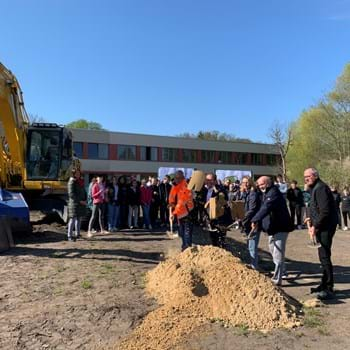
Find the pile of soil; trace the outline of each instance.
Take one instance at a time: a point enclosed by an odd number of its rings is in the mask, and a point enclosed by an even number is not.
[[[300,324],[296,309],[279,289],[275,287],[267,277],[255,271],[248,268],[228,252],[222,249],[210,246],[198,246],[186,250],[182,253],[161,263],[147,275],[147,291],[156,298],[161,306],[146,316],[143,322],[135,329],[133,333],[120,344],[118,348],[123,350],[140,349],[157,349],[161,350],[172,349],[180,349],[181,340],[200,326],[210,322],[220,321],[233,326],[243,326],[253,330],[269,331],[275,328],[290,328]]]

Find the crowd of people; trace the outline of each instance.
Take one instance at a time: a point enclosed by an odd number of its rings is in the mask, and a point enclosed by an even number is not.
[[[258,248],[261,232],[268,234],[269,249],[275,266],[271,281],[277,285],[281,285],[283,279],[287,274],[285,263],[285,253],[288,234],[295,229],[307,228],[311,238],[319,244],[319,256],[323,271],[321,285],[311,290],[321,298],[329,298],[333,292],[333,270],[331,260],[331,248],[333,236],[337,226],[341,227],[341,212],[343,216],[344,229],[347,229],[347,220],[350,216],[350,195],[347,188],[340,195],[335,187],[329,188],[319,177],[316,169],[307,169],[304,175],[305,185],[302,191],[298,186],[297,181],[291,181],[289,186],[279,174],[274,181],[269,176],[261,176],[255,183],[249,176],[245,176],[239,181],[232,182],[227,179],[223,182],[217,179],[214,173],[207,173],[202,187],[198,192],[188,187],[188,181],[182,171],[177,171],[173,180],[168,175],[161,179],[150,177],[139,182],[133,177],[120,176],[109,179],[102,176],[93,177],[87,191],[85,191],[79,170],[74,170],[68,184],[68,211],[70,219],[68,226],[68,240],[73,241],[79,236],[81,219],[86,213],[86,208],[90,208],[91,216],[89,220],[87,238],[98,232],[102,234],[124,229],[136,229],[143,228],[149,230],[169,227],[170,223],[176,223],[178,233],[182,240],[182,250],[192,246],[192,234],[194,225],[199,225],[209,231],[212,245],[225,248],[226,231],[236,222],[247,239],[247,246],[251,260],[249,268],[259,269]],[[234,217],[233,203],[242,203],[243,213],[240,217]]]

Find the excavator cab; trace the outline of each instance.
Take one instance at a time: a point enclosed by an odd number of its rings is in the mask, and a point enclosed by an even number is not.
[[[55,181],[66,181],[69,177],[69,168],[72,162],[72,135],[67,129],[52,123],[34,123],[29,127],[27,137],[27,149],[26,162],[27,180],[32,181],[38,180]]]

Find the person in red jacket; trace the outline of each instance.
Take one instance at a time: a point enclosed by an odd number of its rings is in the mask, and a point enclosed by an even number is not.
[[[144,178],[141,182],[140,193],[140,203],[142,208],[143,216],[143,227],[147,229],[152,229],[152,227],[150,223],[150,209],[152,198],[152,191],[150,187],[146,185],[146,181]]]
[[[97,177],[97,181],[92,187],[92,191],[91,195],[93,200],[93,204],[92,213],[89,223],[88,229],[88,233],[87,235],[89,238],[93,236],[91,231],[96,219],[98,214],[98,216],[100,229],[101,233],[109,233],[108,231],[104,231],[104,209],[103,211],[105,201],[106,193],[106,189],[104,185],[103,184],[103,178],[100,176]]]
[[[193,223],[190,216],[190,212],[193,210],[194,206],[192,191],[187,188],[187,183],[184,176],[183,172],[179,170],[175,174],[175,184],[172,188],[169,195],[169,205],[172,209],[172,213],[169,220],[174,220],[174,216],[176,216],[178,221],[178,225],[179,235],[182,239],[182,251],[187,248],[192,246]]]

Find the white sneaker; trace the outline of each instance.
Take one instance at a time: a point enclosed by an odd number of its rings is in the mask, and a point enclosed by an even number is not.
[[[347,231],[348,229],[348,227],[346,225],[343,229],[343,231]]]
[[[93,236],[92,232],[90,231],[88,231],[87,236],[87,238],[92,238]]]

